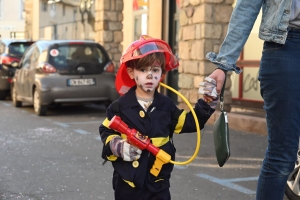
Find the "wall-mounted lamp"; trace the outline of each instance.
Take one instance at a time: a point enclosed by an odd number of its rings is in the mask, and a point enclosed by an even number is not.
[[[92,12],[92,6],[94,5],[95,1],[93,0],[80,0],[79,7],[79,11],[81,15],[81,20],[82,24],[85,24],[85,20],[87,20],[87,23],[91,25],[92,28],[95,32],[95,18]]]
[[[48,0],[47,3],[50,4],[57,3],[61,1],[62,0]]]
[[[82,13],[86,12],[90,12],[91,8],[94,3],[94,1],[92,0],[81,0],[80,5],[80,12]]]

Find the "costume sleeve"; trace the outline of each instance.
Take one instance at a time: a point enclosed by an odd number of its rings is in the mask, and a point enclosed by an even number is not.
[[[172,121],[174,129],[174,133],[176,133],[180,134],[181,133],[196,132],[196,125],[195,120],[191,111],[187,113],[187,112],[178,109],[174,112]],[[200,129],[203,129],[205,124],[212,114],[214,113],[215,109],[212,109],[203,99],[199,99],[195,106],[194,110],[198,119],[198,124],[199,122]]]
[[[103,143],[102,158],[106,160],[114,161],[119,158],[115,156],[114,156],[110,148],[109,142],[110,142],[112,138],[116,136],[120,136],[120,133],[117,132],[109,128],[108,125],[110,121],[114,116],[119,114],[115,107],[116,103],[119,103],[117,102],[118,101],[114,102],[107,108],[106,112],[107,116],[105,120],[102,123],[99,128],[99,132],[100,134],[101,140]]]

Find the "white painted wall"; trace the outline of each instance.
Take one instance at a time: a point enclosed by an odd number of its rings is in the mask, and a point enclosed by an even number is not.
[[[0,32],[1,38],[10,38],[11,32],[18,32],[18,35],[22,36],[22,32],[24,35],[25,25],[25,21],[22,17],[23,9],[23,0],[0,0]]]

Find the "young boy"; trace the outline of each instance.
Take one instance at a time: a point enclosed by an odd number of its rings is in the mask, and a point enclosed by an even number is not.
[[[123,54],[121,58],[121,65],[116,78],[116,88],[122,96],[108,107],[107,112],[107,117],[99,128],[100,135],[103,142],[103,148],[102,157],[106,160],[110,160],[114,168],[113,179],[113,186],[116,200],[167,200],[171,199],[169,190],[170,184],[169,180],[173,169],[173,163],[164,164],[157,178],[149,172],[155,162],[155,156],[150,153],[146,150],[142,151],[136,147],[128,143],[125,135],[108,128],[108,124],[113,117],[117,115],[127,124],[129,128],[133,128],[149,138],[153,145],[163,150],[171,156],[171,160],[175,160],[175,148],[172,142],[172,137],[173,133],[179,133],[196,132],[196,127],[194,119],[191,113],[178,109],[171,99],[161,94],[157,90],[161,79],[166,72],[178,66],[178,61],[172,52],[168,44],[162,40],[152,38],[144,35],[138,40],[131,44]],[[194,109],[199,121],[200,127],[202,129],[214,110],[217,101],[212,101],[208,104],[203,99],[199,99]]]

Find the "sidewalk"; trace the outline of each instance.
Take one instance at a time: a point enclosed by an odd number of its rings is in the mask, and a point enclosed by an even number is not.
[[[265,135],[267,135],[267,129],[266,124],[265,113],[262,111],[251,111],[247,110],[235,109],[233,108],[228,114],[228,119],[229,127],[234,130],[247,132]],[[211,117],[207,123],[209,124],[213,124],[215,120],[216,120],[220,113],[219,111],[216,111]]]

